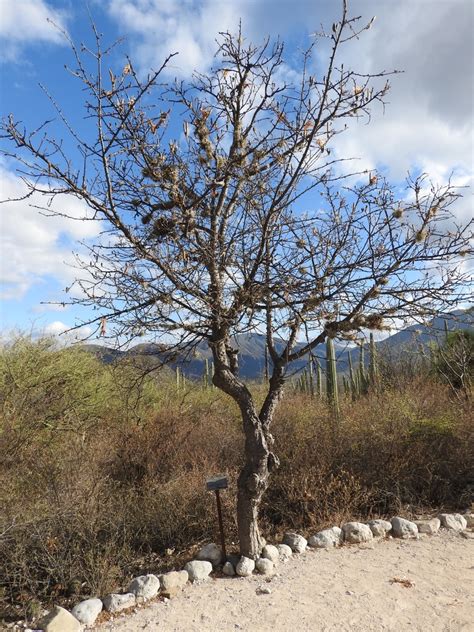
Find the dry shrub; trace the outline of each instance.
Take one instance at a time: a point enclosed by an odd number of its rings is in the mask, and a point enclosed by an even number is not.
[[[1,505],[7,509],[0,519],[0,597],[3,601],[3,617],[16,618],[32,615],[38,603],[62,602],[68,605],[80,595],[103,595],[124,586],[131,576],[146,569],[159,572],[170,568],[191,544],[217,537],[214,500],[205,490],[205,478],[222,470],[229,472],[233,487],[223,497],[227,531],[232,538],[236,533],[233,512],[236,473],[240,463],[242,442],[236,410],[233,415],[228,402],[214,391],[204,393],[198,389],[179,397],[171,385],[161,386],[161,403],[146,424],[124,425],[121,420],[103,418],[89,433],[36,431],[29,442],[16,442],[15,432],[24,434],[21,428],[6,428],[0,444],[0,483]],[[175,550],[172,556],[166,554],[167,548]],[[11,445],[18,445],[13,455]]]
[[[60,602],[68,605],[82,597],[124,588],[132,575],[144,572],[160,572],[184,563],[198,544],[218,538],[214,495],[205,492],[205,478],[224,471],[229,475],[230,487],[222,496],[228,541],[236,540],[235,507],[236,477],[242,462],[243,441],[237,407],[217,391],[196,386],[178,394],[172,383],[163,383],[147,396],[147,408],[121,416],[102,394],[105,408],[94,405],[95,425],[81,424],[80,431],[61,426],[28,425],[28,416],[13,418],[7,397],[3,402],[9,422],[1,425],[0,446],[0,597],[5,618],[33,617],[41,603]],[[324,403],[298,394],[289,394],[279,410],[273,429],[281,466],[274,475],[262,508],[262,528],[268,536],[289,529],[314,530],[350,519],[407,513],[440,507],[460,509],[472,500],[474,430],[468,405],[450,399],[448,390],[423,379],[382,393],[375,392],[355,402],[343,401],[340,419],[334,420]]]
[[[263,511],[270,529],[279,524],[296,528],[322,527],[355,517],[389,516],[402,511],[408,515],[430,508],[460,508],[469,506],[474,494],[474,430],[470,406],[453,402],[447,389],[426,380],[419,380],[400,391],[395,389],[372,393],[356,402],[345,400],[339,420],[330,417],[324,404],[296,395],[284,403],[273,428],[282,465],[273,478],[271,488],[267,494]]]

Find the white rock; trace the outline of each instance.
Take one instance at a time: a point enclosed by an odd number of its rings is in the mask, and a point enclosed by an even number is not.
[[[381,519],[375,519],[368,522],[368,525],[371,530],[374,537],[385,537],[392,530],[392,526],[391,522]]]
[[[308,543],[309,546],[315,548],[332,548],[340,545],[343,541],[343,537],[342,530],[338,527],[333,527],[328,529],[323,530],[314,535],[309,538]]]
[[[136,602],[135,594],[131,593],[124,594],[110,594],[104,598],[103,603],[105,608],[108,612],[115,613],[128,608],[135,606]]]
[[[101,600],[97,598],[92,598],[83,601],[76,605],[72,610],[72,615],[75,616],[78,621],[85,625],[92,625],[95,621],[102,610],[103,609],[103,605]]]
[[[278,564],[280,558],[278,549],[275,545],[268,544],[263,548],[261,557],[264,558],[268,559],[274,563],[272,564]]]
[[[463,514],[464,519],[465,519],[467,524],[467,528],[474,528],[474,513],[466,512],[468,513]]]
[[[149,574],[137,577],[132,580],[128,588],[128,593],[133,593],[139,602],[145,601],[154,598],[158,593],[160,589],[160,580],[155,574]]]
[[[169,596],[174,596],[183,589],[187,582],[189,578],[188,573],[185,569],[180,571],[173,571],[163,574],[159,576],[160,586],[162,592]]]
[[[373,535],[371,529],[368,525],[358,522],[348,522],[343,525],[342,528],[344,540],[349,543],[361,543],[369,541],[373,539]]]
[[[270,559],[261,557],[263,558],[256,559],[255,565],[256,569],[262,574],[267,575],[274,573],[274,568],[275,568],[273,563]]]
[[[224,565],[222,570],[225,575],[230,576],[234,576],[235,574],[235,570],[233,564],[229,561],[227,561]]]
[[[392,529],[392,536],[404,539],[411,538],[416,538],[418,535],[418,528],[415,523],[401,517],[395,517],[391,519]]]
[[[236,567],[236,572],[238,576],[244,577],[251,576],[255,568],[255,561],[242,555]]]
[[[443,513],[439,515],[439,518],[442,526],[448,529],[457,531],[461,531],[465,530],[467,526],[467,522],[464,516],[458,513],[452,514]]]
[[[276,547],[279,553],[280,562],[281,561],[286,562],[292,555],[292,551],[291,547],[285,544],[280,544],[276,546]]]
[[[283,543],[287,545],[291,548],[293,552],[298,553],[303,553],[307,546],[307,540],[302,536],[293,532],[289,532],[284,535]]]
[[[82,626],[78,619],[65,609],[59,606],[54,606],[36,625],[45,632],[81,632]]]
[[[199,560],[194,560],[187,563],[184,570],[188,572],[190,582],[200,581],[204,581],[208,579],[211,572],[213,568],[211,563],[209,561]]]
[[[196,556],[196,560],[202,560],[211,562],[213,566],[217,566],[221,564],[223,560],[223,556],[221,548],[214,543],[209,543],[200,550]]]
[[[416,520],[415,523],[417,526],[419,533],[428,534],[432,535],[438,532],[441,524],[439,518],[428,519]]]

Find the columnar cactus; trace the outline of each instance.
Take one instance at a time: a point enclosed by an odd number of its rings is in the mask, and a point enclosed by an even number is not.
[[[359,394],[367,394],[368,390],[369,382],[368,376],[366,372],[365,365],[365,352],[364,345],[362,344],[360,345],[359,366]]]
[[[369,377],[371,386],[373,387],[377,385],[379,376],[378,375],[377,355],[375,343],[373,333],[370,333],[370,341],[369,345],[370,351]]]
[[[309,392],[311,397],[314,397],[315,393],[314,383],[313,366],[312,358],[310,355],[308,365],[309,386]]]
[[[326,390],[328,402],[336,415],[339,413],[339,405],[336,361],[334,347],[334,342],[332,338],[328,337],[326,340]]]
[[[322,369],[319,360],[316,360],[317,366],[317,393],[319,398],[322,399],[323,395],[323,388]]]
[[[346,377],[344,374],[342,378],[343,382],[343,385],[344,395],[348,396],[351,392],[350,382]]]
[[[208,358],[206,358],[205,361],[204,365],[203,382],[203,386],[205,389],[209,388],[212,384],[212,376],[210,370],[210,366]]]
[[[351,353],[349,350],[348,354],[349,370],[349,382],[352,399],[354,400],[360,395],[359,391],[357,377],[354,372]]]

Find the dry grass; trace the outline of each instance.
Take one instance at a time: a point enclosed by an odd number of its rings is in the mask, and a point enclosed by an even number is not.
[[[393,390],[372,394],[356,402],[345,401],[338,424],[330,418],[324,405],[316,406],[305,401],[287,400],[283,405],[275,425],[275,433],[282,464],[267,495],[265,513],[272,524],[292,525],[296,528],[320,527],[356,517],[389,516],[399,512],[409,515],[427,508],[468,506],[474,491],[474,429],[469,406],[453,402],[448,392],[438,385],[419,379],[401,391]]]
[[[202,391],[198,386],[178,395],[170,382],[158,386],[148,385],[147,397],[134,398],[134,414],[111,407],[107,393],[101,395],[102,405],[94,406],[94,424],[86,423],[86,414],[77,432],[70,416],[66,427],[42,423],[41,401],[36,403],[36,414],[26,404],[24,416],[18,407],[19,393],[10,387],[4,391],[0,441],[0,609],[2,618],[34,617],[42,603],[59,602],[70,604],[81,596],[100,595],[124,586],[134,573],[164,570],[184,561],[201,542],[217,537],[214,498],[205,492],[205,477],[225,470],[232,486],[223,496],[228,540],[235,540],[236,528],[234,517],[235,480],[241,463],[243,443],[237,409],[214,389]],[[323,402],[288,392],[275,420],[274,433],[281,466],[274,476],[262,509],[262,528],[270,537],[289,528],[314,530],[352,518],[414,513],[431,508],[462,508],[473,500],[474,429],[468,405],[450,399],[447,388],[422,379],[379,394],[375,393],[356,402],[344,401],[340,420],[334,421]],[[12,415],[12,401],[17,407],[17,415]],[[112,388],[113,379],[103,388]],[[71,397],[71,384],[65,396]]]

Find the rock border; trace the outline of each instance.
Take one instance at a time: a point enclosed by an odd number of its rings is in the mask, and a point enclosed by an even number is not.
[[[436,517],[427,518],[411,521],[397,515],[389,521],[379,519],[371,520],[366,523],[351,521],[318,532],[307,539],[298,533],[286,532],[280,545],[266,544],[257,560],[231,555],[224,560],[220,547],[213,543],[206,544],[182,570],[168,572],[160,575],[148,574],[136,577],[130,582],[126,593],[111,593],[102,599],[90,598],[77,603],[70,611],[56,605],[38,621],[34,630],[14,624],[11,629],[28,632],[79,632],[94,625],[103,609],[113,614],[134,608],[158,597],[169,599],[179,594],[189,582],[194,583],[208,580],[212,571],[219,568],[226,577],[247,577],[255,574],[269,576],[274,574],[279,563],[286,563],[293,554],[302,555],[308,547],[313,550],[330,549],[344,545],[359,544],[390,538],[418,539],[421,535],[434,535],[441,527],[449,531],[463,532],[469,529],[474,530],[474,513],[469,512],[463,515],[459,513],[441,513]],[[261,589],[256,594],[270,594],[269,589]]]

